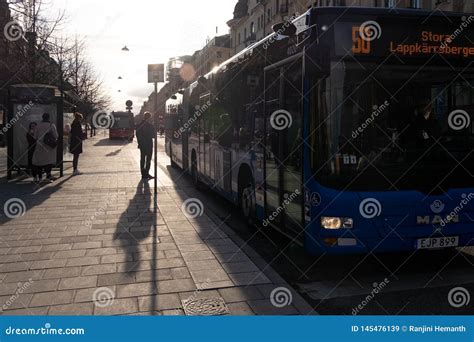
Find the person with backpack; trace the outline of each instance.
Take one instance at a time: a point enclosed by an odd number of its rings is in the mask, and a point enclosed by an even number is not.
[[[34,179],[37,183],[42,180],[42,173],[45,171],[48,182],[53,182],[51,171],[57,160],[57,146],[59,137],[56,126],[50,122],[50,117],[49,113],[44,113],[42,116],[42,121],[37,126],[34,133],[34,138],[36,141],[36,148],[33,157],[34,175]]]

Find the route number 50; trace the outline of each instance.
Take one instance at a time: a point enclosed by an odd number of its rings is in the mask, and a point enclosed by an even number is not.
[[[352,52],[355,54],[369,54],[371,50],[371,41],[366,39],[363,39],[360,35],[360,26],[356,26],[352,28],[352,37],[353,43]]]

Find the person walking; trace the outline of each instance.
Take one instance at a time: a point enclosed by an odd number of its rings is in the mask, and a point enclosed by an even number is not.
[[[37,123],[32,121],[29,125],[29,129],[26,135],[27,140],[28,144],[28,163],[27,174],[29,175],[33,175],[34,170],[33,169],[33,157],[36,146],[36,141],[34,137],[34,133],[36,129],[37,125]]]
[[[50,122],[50,117],[49,113],[44,113],[42,116],[42,122],[37,125],[33,136],[36,141],[36,148],[33,156],[34,176],[35,181],[38,182],[42,180],[42,173],[45,171],[48,182],[52,182],[53,180],[51,174],[52,167],[56,164],[57,158],[57,144],[59,136],[55,125]]]
[[[153,154],[153,139],[156,139],[156,130],[153,124],[150,123],[151,113],[147,112],[144,115],[144,119],[139,125],[136,130],[136,134],[138,142],[138,147],[141,153],[141,158],[140,162],[142,178],[144,180],[150,180],[155,178],[149,174],[151,166],[151,162]]]
[[[84,133],[82,129],[82,123],[83,117],[81,113],[77,113],[73,122],[71,126],[70,137],[70,152],[73,156],[73,176],[77,176],[83,174],[78,170],[79,157],[83,152],[83,143]]]

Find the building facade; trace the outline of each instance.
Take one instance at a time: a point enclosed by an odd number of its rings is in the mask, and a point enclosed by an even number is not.
[[[303,14],[309,7],[332,6],[386,7],[389,8],[411,8],[418,9],[447,11],[466,12],[470,13],[474,12],[474,0],[238,0],[234,10],[233,18],[227,23],[230,29],[231,45],[234,54],[239,52],[255,42],[272,33],[272,26],[299,14]]]
[[[196,52],[193,56],[192,62],[195,72],[196,76],[200,76],[205,74],[209,72],[222,63],[228,59],[233,55],[233,51],[231,48],[230,36],[228,35],[217,36],[207,42],[206,46],[202,49]]]
[[[260,40],[272,32],[272,26],[277,23],[284,21],[293,16],[304,13],[308,6],[308,0],[239,0],[234,9],[234,17],[227,23],[230,28],[231,45],[233,53],[237,53],[255,42]]]

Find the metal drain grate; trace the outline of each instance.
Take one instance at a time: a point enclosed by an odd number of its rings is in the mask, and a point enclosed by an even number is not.
[[[224,300],[220,298],[209,298],[205,299],[199,299],[183,301],[182,302],[185,313],[188,316],[216,316],[225,315],[230,313],[228,308]]]

